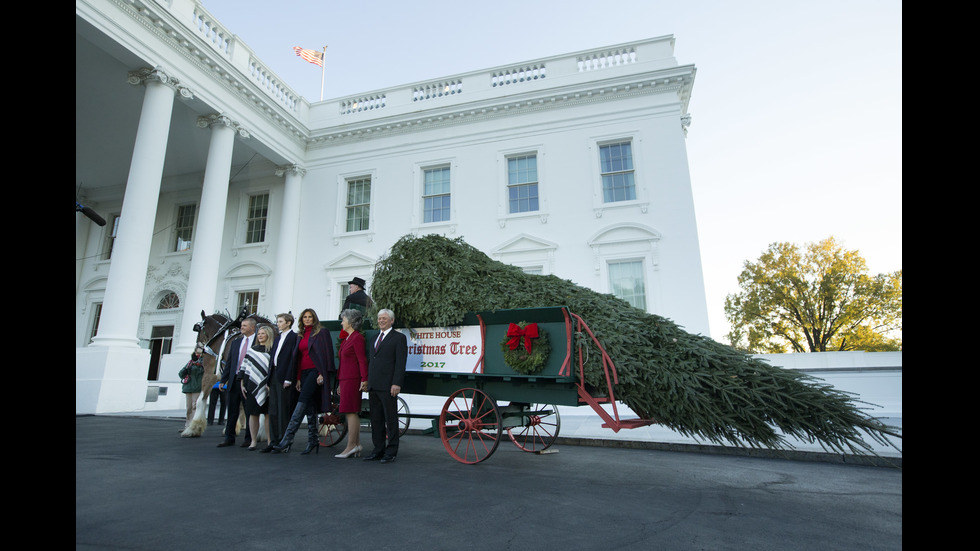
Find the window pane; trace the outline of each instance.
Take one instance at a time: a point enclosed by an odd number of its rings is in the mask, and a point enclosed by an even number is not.
[[[633,306],[646,311],[644,275],[642,261],[638,261],[613,262],[609,263],[610,288],[613,295],[626,301]]]
[[[536,155],[523,155],[508,158],[508,191],[509,213],[531,212],[539,210]]]
[[[348,232],[365,230],[369,229],[371,185],[371,178],[362,178],[348,181],[347,204],[347,222],[346,227]]]
[[[534,211],[538,211],[538,203],[537,184],[526,184],[528,185],[513,186],[509,188],[509,197],[510,213],[514,213]]]
[[[605,145],[600,147],[600,162],[602,175],[603,197],[604,202],[612,202],[632,200],[636,199],[631,147],[631,142]]]
[[[423,194],[423,223],[450,221],[450,209],[451,203],[450,170],[449,166],[440,168],[430,169],[424,169]]]
[[[178,207],[177,219],[175,225],[175,241],[173,251],[178,252],[190,249],[194,223],[196,214],[196,205],[187,205]]]
[[[242,308],[247,306],[247,310],[249,315],[256,313],[259,296],[259,291],[247,291],[239,293],[238,298],[238,305],[237,309],[239,312]]]
[[[450,169],[447,167],[436,169],[429,169],[425,170],[425,174],[423,195],[449,194],[450,190]]]
[[[93,306],[95,306],[92,326],[92,330],[90,336],[90,340],[96,336],[100,320],[103,303],[97,303]]]
[[[103,258],[105,260],[110,260],[114,245],[114,241],[118,234],[119,223],[121,217],[117,215],[112,217],[109,223],[109,227],[106,233],[105,252]]]
[[[249,205],[247,218],[246,239],[246,243],[258,243],[264,241],[267,221],[269,194],[262,194],[249,197]]]

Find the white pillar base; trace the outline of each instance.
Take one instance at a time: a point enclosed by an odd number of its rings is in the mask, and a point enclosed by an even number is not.
[[[147,382],[146,377],[150,359],[150,351],[142,348],[92,346],[76,349],[76,414],[91,414],[142,411],[146,402]]]

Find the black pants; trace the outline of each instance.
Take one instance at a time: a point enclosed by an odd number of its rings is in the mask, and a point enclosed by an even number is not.
[[[372,432],[373,454],[382,453],[387,456],[397,456],[399,441],[399,423],[397,413],[397,398],[392,396],[390,388],[382,391],[370,389],[369,392],[370,415]]]
[[[273,444],[279,443],[284,435],[296,403],[298,394],[293,386],[283,389],[283,383],[274,373],[270,379],[269,390],[269,407],[268,418],[270,438],[269,442]]]
[[[234,441],[235,437],[235,430],[240,413],[242,402],[242,388],[241,390],[242,379],[235,375],[226,392],[227,414],[227,423],[225,433],[225,439],[228,441]],[[249,443],[251,440],[250,432],[246,426],[244,432],[245,443]]]
[[[215,387],[210,390],[209,403],[208,424],[210,425],[214,423],[216,410],[220,402],[219,417],[219,424],[223,424],[225,421],[226,404],[225,403],[224,392]]]

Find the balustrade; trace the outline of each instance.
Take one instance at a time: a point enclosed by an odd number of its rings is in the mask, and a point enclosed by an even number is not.
[[[462,93],[463,89],[463,84],[461,79],[454,79],[446,81],[432,84],[427,84],[414,87],[412,96],[414,101],[419,101],[457,94]]]
[[[635,63],[638,61],[635,47],[631,47],[615,50],[598,52],[579,57],[577,61],[579,72],[601,69]]]
[[[341,101],[340,106],[340,113],[341,115],[370,110],[384,108],[387,101],[386,95],[382,94],[345,100]]]
[[[546,68],[544,64],[540,64],[495,72],[491,73],[491,86],[493,87],[531,81],[545,78],[546,74]]]

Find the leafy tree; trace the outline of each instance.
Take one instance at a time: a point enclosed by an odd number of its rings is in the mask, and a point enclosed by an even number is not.
[[[841,351],[857,349],[875,351],[901,350],[902,308],[902,271],[868,276],[866,262],[857,251],[846,250],[831,237],[816,243],[809,243],[804,250],[791,243],[773,243],[756,262],[746,262],[738,279],[741,292],[726,297],[725,311],[732,330],[727,336],[732,346],[752,352],[761,353]]]

